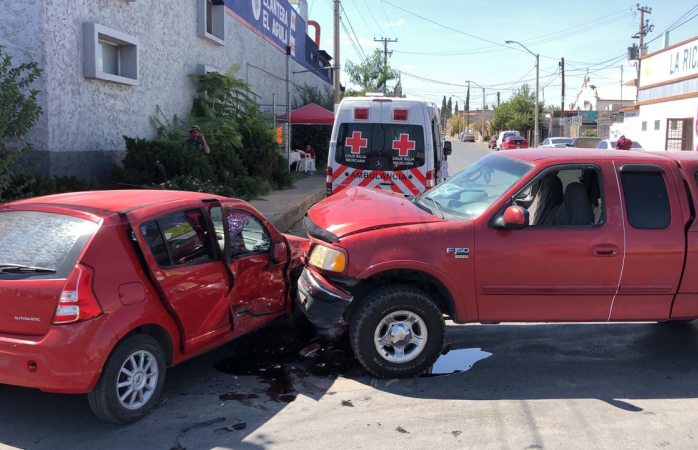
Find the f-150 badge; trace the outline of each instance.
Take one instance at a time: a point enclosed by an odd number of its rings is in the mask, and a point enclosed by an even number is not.
[[[457,247],[450,247],[446,248],[446,253],[449,254],[453,254],[456,259],[465,259],[469,258],[469,254],[470,250],[469,248]]]

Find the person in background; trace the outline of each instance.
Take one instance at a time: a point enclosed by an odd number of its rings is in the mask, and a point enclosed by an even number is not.
[[[441,163],[440,171],[440,175],[442,180],[446,180],[449,176],[448,171],[448,164],[447,157],[445,154]]]
[[[192,125],[190,132],[190,137],[186,140],[187,144],[193,147],[207,155],[211,154],[210,153],[210,149],[202,132],[200,126],[196,125]]]
[[[312,158],[314,159],[316,157],[316,153],[313,147],[309,144],[307,145],[306,146],[304,152]]]
[[[616,149],[619,150],[630,150],[632,145],[632,141],[629,139],[627,139],[624,135],[620,135],[622,136],[617,140],[616,145]]]

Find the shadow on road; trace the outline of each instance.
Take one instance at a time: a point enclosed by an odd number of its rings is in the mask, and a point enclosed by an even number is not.
[[[630,412],[643,411],[625,399],[677,399],[698,397],[698,328],[695,324],[668,325],[643,322],[639,324],[569,324],[448,326],[447,341],[452,351],[470,349],[461,353],[471,359],[461,367],[462,372],[436,378],[430,376],[398,380],[383,380],[370,377],[356,363],[344,341],[334,343],[323,338],[294,332],[284,325],[264,329],[170,370],[163,398],[156,409],[141,422],[121,427],[102,423],[92,415],[84,396],[55,395],[8,386],[0,386],[0,443],[25,448],[139,448],[168,449],[226,447],[233,448],[261,448],[274,442],[274,437],[261,435],[257,430],[301,395],[316,400],[332,394],[332,386],[337,377],[349,378],[369,388],[408,398],[464,400],[541,399],[598,399]],[[255,442],[242,442],[255,431]],[[346,409],[350,421],[351,408]]]

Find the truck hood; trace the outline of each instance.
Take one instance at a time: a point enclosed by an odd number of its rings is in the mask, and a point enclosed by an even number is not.
[[[413,204],[401,194],[360,187],[349,187],[315,204],[308,212],[308,217],[314,225],[329,232],[337,238],[367,230],[404,225],[421,223],[438,222],[443,220],[426,212]]]

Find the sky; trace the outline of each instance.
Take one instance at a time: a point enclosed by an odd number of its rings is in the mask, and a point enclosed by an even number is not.
[[[482,106],[482,90],[473,83],[485,88],[486,105],[495,105],[498,90],[502,101],[506,101],[524,82],[535,88],[535,57],[516,44],[506,45],[505,40],[519,41],[532,52],[540,54],[540,101],[547,105],[561,105],[560,57],[565,57],[565,106],[573,102],[583,83],[583,77],[588,72],[591,83],[608,92],[619,91],[622,65],[624,83],[635,76],[637,70],[627,62],[627,48],[639,40],[631,37],[639,31],[640,14],[635,2],[619,0],[530,0],[526,1],[500,0],[343,0],[339,63],[343,69],[347,61],[360,64],[363,54],[369,55],[377,48],[383,49],[383,44],[373,40],[382,37],[398,40],[387,47],[394,52],[388,59],[391,67],[400,71],[403,91],[408,97],[432,100],[440,106],[444,95],[458,101],[461,111],[466,95],[466,80],[472,80],[470,103],[471,110]],[[655,28],[645,38],[649,52],[661,49],[663,31],[688,19],[693,19],[669,33],[669,44],[698,36],[698,2],[694,0],[656,0],[639,4],[651,8],[651,14],[645,16]],[[333,0],[308,0],[309,16],[321,24],[321,47],[333,56]],[[347,74],[342,69],[340,81],[344,86],[349,82]]]

